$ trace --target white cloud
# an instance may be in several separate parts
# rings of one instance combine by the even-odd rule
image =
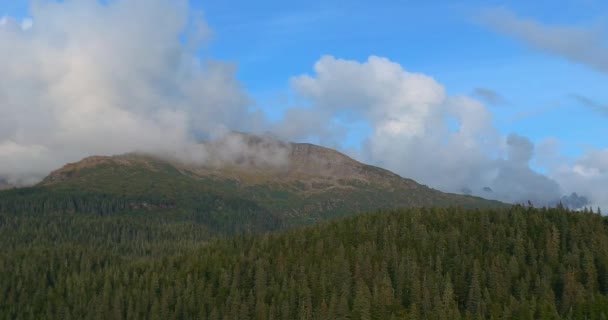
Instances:
[[[192,136],[209,134],[227,128],[255,129],[264,122],[263,115],[247,111],[251,101],[235,77],[235,66],[214,60],[199,61],[194,52],[209,33],[204,21],[189,14],[187,1],[139,0],[122,0],[103,5],[96,1],[32,2],[32,19],[19,23],[10,18],[3,18],[0,28],[0,94],[0,176],[10,181],[33,181],[65,163],[93,154],[115,154],[133,151],[176,152],[192,141]],[[179,39],[184,31],[192,38],[185,44]]]
[[[534,146],[527,138],[514,135],[502,137],[493,126],[493,114],[479,101],[465,96],[448,96],[442,86],[429,76],[405,71],[400,65],[385,58],[373,56],[363,63],[326,56],[320,59],[314,66],[315,76],[305,75],[292,79],[293,88],[302,98],[307,99],[320,114],[338,115],[343,112],[352,113],[350,119],[356,120],[362,118],[370,123],[373,132],[366,142],[366,160],[386,167],[400,174],[445,191],[459,192],[465,188],[470,189],[476,194],[513,202],[531,200],[543,205],[560,197],[560,187],[551,179],[535,172],[528,165],[533,156]],[[481,190],[488,185],[496,192],[488,194]],[[457,129],[449,126],[447,119],[453,119],[457,124]]]
[[[34,23],[32,19],[28,18],[26,18],[21,22],[21,26],[22,30],[26,31],[27,30],[31,29],[33,27],[33,23]]]
[[[532,159],[534,148],[534,146],[530,140],[522,136],[512,134],[507,137],[508,153],[508,159],[515,164],[521,166],[528,166],[531,159]]]
[[[437,105],[443,100],[445,95],[443,88],[431,78],[420,74],[403,72],[401,66],[384,58],[371,56],[366,63],[361,64],[355,61],[342,60],[329,56],[324,56],[314,66],[317,77],[303,76],[292,79],[293,86],[298,93],[304,97],[315,99],[319,107],[361,112],[375,120],[380,120],[406,118],[424,118],[430,116],[436,110],[428,106]],[[422,132],[425,128],[416,128],[418,121],[411,121],[413,125],[407,128],[413,136]]]

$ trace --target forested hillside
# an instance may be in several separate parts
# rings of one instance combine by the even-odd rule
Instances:
[[[510,209],[413,209],[369,214],[282,233],[250,235],[209,239],[207,226],[175,216],[149,213],[120,215],[68,214],[38,215],[9,213],[0,215],[0,318],[7,319],[490,319],[605,319],[608,315],[608,220],[596,213],[567,211],[560,209],[534,209],[517,206]]]
[[[226,202],[239,203],[239,207],[254,207],[267,213],[270,219],[279,219],[284,226],[310,225],[326,219],[353,215],[374,210],[413,207],[459,206],[472,208],[501,207],[504,203],[471,196],[445,193],[425,186],[384,169],[361,163],[335,150],[310,144],[281,142],[272,138],[253,135],[236,134],[242,152],[230,157],[204,161],[185,161],[167,156],[134,153],[112,156],[92,156],[75,163],[69,163],[48,175],[43,181],[33,188],[0,193],[0,208],[15,212],[54,212],[58,210],[82,211],[105,214],[133,209],[172,209],[176,211],[192,211],[209,205],[209,198],[221,199]],[[210,142],[199,146],[219,155],[225,152],[225,142],[218,145]],[[281,160],[269,163],[262,161],[277,154]]]
[[[266,209],[261,207],[252,201],[229,195],[223,195],[208,191],[197,194],[191,189],[185,189],[181,195],[173,197],[160,193],[140,194],[132,191],[122,194],[100,191],[96,192],[86,191],[76,189],[72,190],[50,189],[43,187],[32,187],[7,190],[0,192],[0,212],[42,220],[52,220],[48,223],[54,223],[52,216],[61,217],[63,213],[76,213],[74,217],[80,219],[77,214],[85,214],[94,220],[106,216],[116,216],[143,215],[149,217],[159,216],[197,223],[209,228],[215,234],[230,234],[260,232],[277,230],[283,227],[283,223],[281,219]]]

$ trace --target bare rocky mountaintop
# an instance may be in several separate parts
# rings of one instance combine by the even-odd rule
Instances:
[[[361,163],[335,150],[308,143],[287,143],[268,137],[234,133],[228,138],[223,138],[217,141],[200,144],[201,155],[200,159],[183,160],[178,157],[156,156],[135,153],[113,156],[92,156],[75,163],[70,163],[51,173],[40,185],[50,185],[63,182],[79,177],[81,171],[101,166],[136,166],[153,171],[159,171],[158,165],[162,163],[173,167],[184,175],[202,178],[209,177],[233,179],[247,185],[292,182],[297,181],[308,184],[314,181],[323,181],[337,187],[349,180],[386,186],[394,184],[417,185],[413,180],[405,179],[387,170]]]

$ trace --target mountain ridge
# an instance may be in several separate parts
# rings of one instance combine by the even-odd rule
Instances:
[[[335,150],[307,143],[287,143],[269,137],[235,134],[218,141],[207,142],[200,145],[207,162],[188,161],[172,156],[162,156],[140,153],[132,153],[110,156],[91,156],[77,162],[67,164],[51,173],[34,188],[39,193],[48,192],[59,195],[52,198],[82,195],[86,198],[115,198],[122,199],[116,210],[132,208],[154,210],[168,209],[186,212],[197,210],[221,212],[221,208],[234,203],[240,203],[233,208],[252,214],[246,207],[255,207],[255,211],[283,221],[288,225],[310,224],[324,219],[355,214],[360,212],[411,207],[498,207],[507,206],[500,202],[469,196],[444,193],[384,169],[359,162]],[[54,209],[66,208],[64,204]]]
[[[330,180],[351,179],[377,183],[398,181],[417,184],[414,180],[404,178],[388,170],[359,162],[335,150],[308,143],[290,143],[285,147],[289,152],[288,166],[262,166],[258,167],[247,165],[210,165],[191,163],[166,158],[144,153],[131,153],[109,156],[89,156],[77,162],[67,164],[51,173],[37,185],[50,185],[67,180],[75,173],[81,170],[102,165],[121,165],[125,166],[142,165],[153,172],[159,170],[154,166],[155,162],[165,162],[173,166],[185,175],[191,174],[199,177],[221,175],[254,184],[282,180],[295,180],[305,178],[324,178]],[[266,181],[250,181],[245,178],[249,176],[266,174]]]

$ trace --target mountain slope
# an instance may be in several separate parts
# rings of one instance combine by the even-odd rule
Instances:
[[[474,197],[443,193],[399,176],[387,170],[364,164],[334,150],[310,144],[286,143],[265,137],[236,134],[230,138],[238,142],[237,148],[232,141],[220,141],[200,145],[208,154],[205,163],[187,162],[174,157],[163,158],[141,154],[128,154],[109,157],[93,156],[76,163],[69,164],[49,175],[34,189],[68,195],[97,194],[126,199],[125,208],[189,210],[200,206],[201,198],[212,196],[228,203],[236,202],[247,203],[288,224],[312,223],[320,219],[373,210],[405,207],[440,206],[495,207],[503,204]],[[221,154],[232,148],[237,151],[228,154]]]

